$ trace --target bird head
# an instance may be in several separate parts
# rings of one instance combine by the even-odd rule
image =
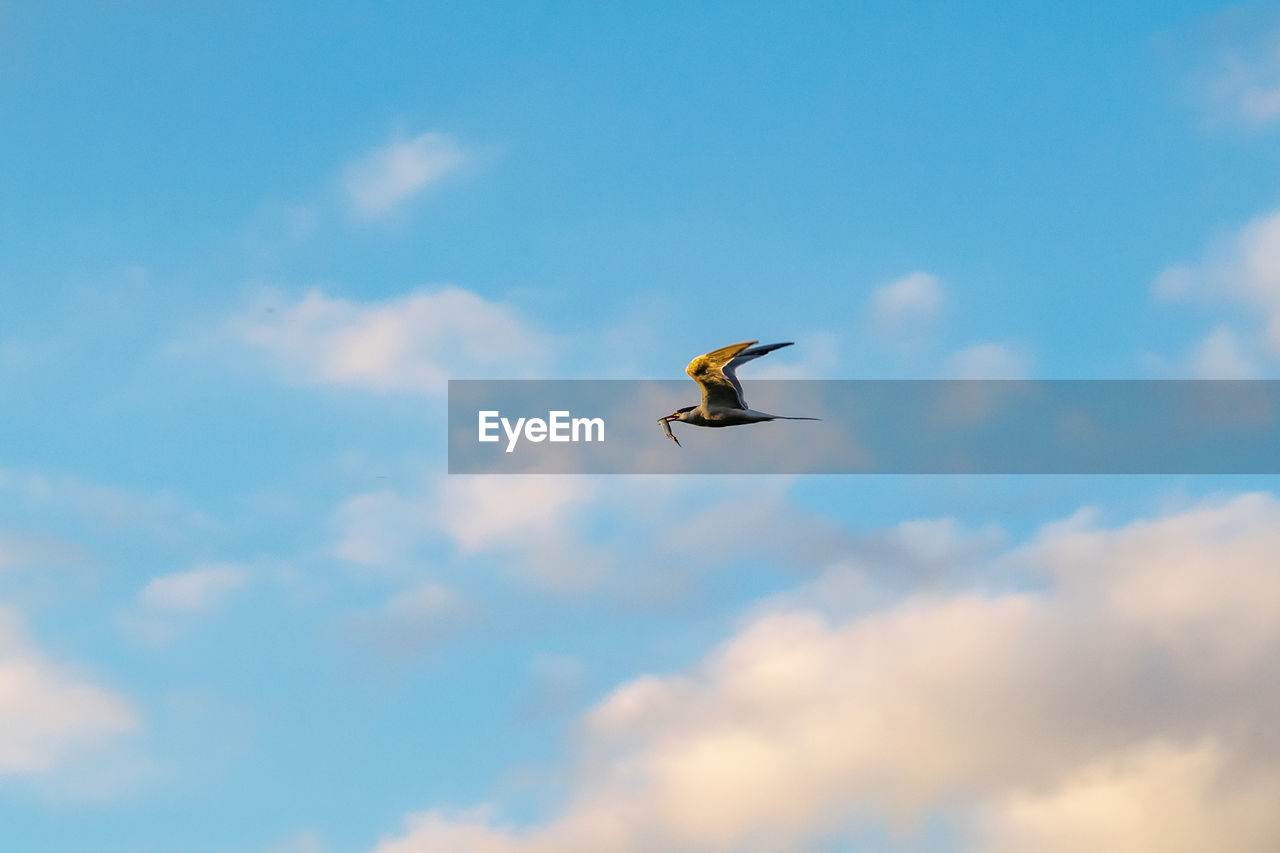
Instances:
[[[690,406],[679,409],[675,412],[659,419],[660,422],[681,421],[685,421],[689,412],[692,412],[697,406]]]

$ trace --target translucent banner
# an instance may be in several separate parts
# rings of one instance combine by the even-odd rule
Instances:
[[[816,420],[778,420],[716,429],[671,422],[681,447],[668,440],[658,419],[700,401],[698,388],[689,381],[589,380],[452,380],[448,396],[448,460],[450,474],[638,474],[1280,474],[1280,381],[1179,381],[751,380],[744,385],[752,409],[782,416],[820,418]]]

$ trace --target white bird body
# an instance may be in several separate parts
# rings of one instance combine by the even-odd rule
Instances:
[[[793,344],[789,342],[758,346],[754,340],[720,348],[692,359],[685,371],[702,389],[702,402],[698,405],[683,408],[659,420],[668,436],[679,445],[679,441],[670,430],[670,422],[678,421],[704,427],[722,427],[755,423],[779,419],[812,420],[818,419],[774,415],[749,408],[735,371],[739,366],[775,350]]]

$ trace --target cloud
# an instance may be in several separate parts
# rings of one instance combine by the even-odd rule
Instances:
[[[344,500],[335,510],[334,520],[339,532],[339,538],[333,549],[334,556],[346,561],[367,566],[401,568],[412,559],[416,548],[431,537],[431,504],[427,498],[417,495],[407,495],[388,489],[357,494]]]
[[[225,564],[199,565],[190,570],[154,577],[139,592],[136,604],[120,616],[119,625],[133,637],[149,643],[164,643],[172,640],[184,629],[194,624],[194,617],[210,614],[221,608],[227,599],[248,583],[249,575],[241,566]]]
[[[1021,853],[1030,849],[1043,853],[1069,853],[1092,850],[1140,851],[1149,850],[1189,853],[1215,849],[1239,851],[1262,850],[1267,840],[1276,838],[1277,828],[1272,806],[1280,797],[1280,772],[1265,770],[1244,778],[1233,778],[1230,756],[1214,741],[1178,746],[1159,742],[1135,748],[1085,767],[1051,790],[1023,792],[1008,796],[985,811],[979,823],[983,849],[995,853]]]
[[[46,536],[34,536],[24,533],[11,533],[0,529],[0,572],[10,569],[34,566],[45,568],[52,566],[69,566],[83,564],[89,561],[89,555],[80,547],[72,543]]]
[[[141,725],[136,711],[125,697],[94,684],[62,664],[48,660],[30,643],[16,610],[0,604],[0,776],[42,774],[82,760],[126,734],[136,731]]]
[[[433,515],[436,523],[463,557],[495,553],[511,557],[511,563],[523,576],[543,586],[564,591],[584,589],[600,579],[609,561],[607,554],[586,544],[577,533],[583,516],[598,493],[598,480],[586,477],[552,477],[532,476],[451,476],[441,482],[434,498]]]
[[[375,148],[336,170],[309,195],[291,199],[265,198],[245,224],[240,236],[245,250],[259,261],[278,262],[312,242],[340,236],[342,227],[384,222],[407,210],[414,201],[478,161],[477,154],[450,137],[439,133],[424,133],[409,139],[395,133],[385,145]],[[0,345],[0,368],[4,367],[4,349]]]
[[[710,568],[727,561],[736,562],[760,558],[790,563],[793,568],[808,568],[847,554],[855,542],[845,527],[831,520],[797,510],[787,498],[786,484],[764,478],[750,488],[741,490],[738,494],[714,495],[702,490],[705,500],[689,507],[673,507],[670,517],[662,521],[663,535],[654,547],[659,555],[657,563],[674,561]]]
[[[449,546],[456,562],[495,565],[549,590],[578,591],[589,588],[629,604],[666,604],[694,591],[712,572],[749,563],[783,566],[789,573],[810,575],[838,561],[871,572],[888,585],[946,583],[951,570],[966,569],[1004,541],[993,527],[970,532],[948,519],[915,521],[857,536],[825,515],[797,512],[785,498],[791,482],[781,477],[752,478],[749,489],[714,477],[647,477],[451,475],[427,479],[420,488],[401,491],[387,489],[354,495],[338,505],[332,518],[336,534],[330,554],[378,574],[410,579],[441,567],[440,544]],[[645,573],[617,572],[620,552],[627,555],[626,564],[646,564]],[[657,541],[645,535],[656,528],[666,532]]]
[[[247,575],[241,567],[230,565],[205,565],[186,571],[156,577],[149,581],[140,593],[140,603],[150,610],[165,613],[183,613],[209,611],[218,608],[230,594],[244,586],[247,581]]]
[[[595,481],[588,477],[494,476],[475,475],[450,478],[442,482],[436,501],[435,515],[443,529],[463,552],[476,552],[504,546],[518,545],[551,536],[573,510],[584,507],[597,491]]]
[[[336,557],[364,566],[403,573],[414,568],[421,548],[443,537],[462,559],[497,553],[511,557],[511,563],[523,576],[545,586],[564,589],[582,588],[599,577],[605,557],[577,541],[572,531],[596,493],[596,481],[586,477],[572,477],[456,475],[436,478],[420,491],[400,492],[389,490],[358,494],[344,501],[334,513],[339,536],[333,551]]]
[[[534,657],[529,666],[529,684],[527,693],[522,702],[522,712],[524,716],[556,715],[569,710],[581,697],[585,684],[587,671],[580,659],[568,655],[544,653]]]
[[[1256,127],[1272,124],[1280,118],[1280,32],[1273,25],[1266,28],[1264,36],[1247,38],[1222,54],[1212,71],[1204,76],[1199,86],[1218,115]]]
[[[575,782],[561,809],[531,826],[504,825],[491,808],[459,813],[433,809],[407,817],[402,833],[379,844],[376,853],[418,853],[439,850],[534,853],[572,849],[718,851],[804,849],[871,823],[907,843],[927,820],[943,820],[960,845],[988,851],[1201,850],[1271,851],[1280,846],[1280,815],[1272,808],[1280,786],[1280,741],[1274,734],[1274,709],[1280,698],[1280,578],[1273,569],[1280,542],[1280,500],[1258,493],[1200,505],[1163,517],[1106,530],[1087,513],[1044,528],[1028,544],[990,559],[988,575],[1006,580],[981,589],[915,593],[877,609],[842,613],[824,598],[832,577],[756,611],[731,637],[696,665],[673,675],[636,677],[607,695],[582,721]],[[1019,583],[1007,582],[1010,566],[1026,573]]]
[[[946,360],[946,370],[953,377],[959,379],[982,379],[987,380],[1026,379],[1030,375],[1032,359],[1021,347],[1013,344],[989,342],[969,346],[954,353]]]
[[[346,168],[342,181],[350,211],[356,218],[371,219],[386,215],[421,193],[467,162],[468,156],[454,140],[440,133],[424,133],[411,139],[393,138],[388,144],[369,153]]]
[[[1232,329],[1224,324],[1213,329],[1192,351],[1190,358],[1190,368],[1194,377],[1201,379],[1255,379],[1260,377],[1260,369],[1244,351],[1244,346]]]
[[[262,853],[324,853],[327,849],[320,834],[313,830],[304,830],[270,845]]]
[[[1198,262],[1168,267],[1157,276],[1152,286],[1152,295],[1159,300],[1194,300],[1244,308],[1259,325],[1256,334],[1261,346],[1273,356],[1280,356],[1280,210],[1274,210],[1261,215],[1234,232],[1212,242]],[[1220,350],[1228,345],[1221,334],[1215,345]]]
[[[398,592],[379,608],[362,612],[352,618],[350,625],[353,634],[361,639],[375,643],[381,650],[403,655],[416,656],[435,647],[470,621],[474,615],[474,607],[455,591],[444,586],[427,582]]]
[[[801,342],[796,347],[781,350],[777,361],[764,359],[752,362],[748,368],[744,368],[742,378],[765,379],[813,379],[831,375],[840,363],[840,337],[830,332],[813,331],[801,336]]]
[[[157,538],[173,539],[188,533],[213,529],[217,524],[208,515],[187,505],[182,499],[168,492],[142,494],[111,486],[86,481],[67,475],[50,475],[24,470],[0,468],[0,492],[7,492],[17,497],[27,509],[70,515],[107,530],[140,529]]]
[[[433,290],[420,290],[397,298],[365,303],[330,297],[314,290],[292,305],[252,310],[232,320],[232,331],[238,339],[269,358],[288,380],[306,384],[367,388],[379,391],[422,391],[443,394],[448,378],[478,378],[484,375],[513,378],[531,375],[548,361],[552,347],[550,339],[523,321],[511,308],[456,287],[448,286]]]
[[[943,307],[945,299],[940,280],[933,274],[918,271],[882,286],[874,292],[871,303],[873,320],[879,328],[894,329],[907,324],[925,322],[935,319]]]

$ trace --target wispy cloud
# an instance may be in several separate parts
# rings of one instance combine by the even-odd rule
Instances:
[[[50,537],[0,530],[0,572],[13,568],[37,566],[43,569],[51,565],[62,566],[81,564],[88,562],[90,558],[83,548],[70,542]]]
[[[1080,853],[1093,850],[1135,851],[1155,849],[1185,853],[1213,849],[1264,852],[1276,843],[1276,826],[1269,805],[1280,790],[1273,772],[1225,783],[1239,772],[1231,753],[1211,738],[1198,743],[1176,744],[1157,740],[1110,755],[1082,768],[1050,789],[1031,789],[1009,794],[982,811],[976,822],[982,850],[992,853],[1021,853],[1030,849],[1047,853]]]
[[[79,761],[141,727],[138,713],[126,697],[97,685],[65,665],[47,659],[30,641],[17,611],[0,604],[0,777],[45,773]]]
[[[275,297],[233,319],[230,329],[238,340],[269,359],[287,379],[300,383],[364,388],[382,391],[421,391],[443,394],[449,377],[478,378],[485,375],[512,378],[529,375],[549,361],[553,342],[507,306],[457,287],[447,286],[432,290],[418,290],[403,296],[374,302],[356,302],[313,291],[293,304],[276,305]]]
[[[562,477],[549,481],[541,477],[472,476],[450,479],[442,483],[436,506],[437,515],[444,529],[463,551],[476,551],[527,540],[561,526],[567,513],[587,503],[595,493],[594,480],[584,477]]]
[[[339,535],[333,553],[339,558],[380,570],[403,572],[413,566],[415,552],[428,542],[444,539],[462,559],[488,554],[511,555],[510,565],[521,575],[544,586],[565,589],[580,588],[598,577],[604,558],[577,540],[574,534],[581,511],[588,507],[597,490],[594,480],[586,477],[490,476],[440,477],[420,491],[400,492],[385,490],[352,496],[339,506],[334,516]]]
[[[1026,379],[1031,375],[1032,359],[1026,349],[1018,344],[994,342],[987,342],[969,346],[957,351],[947,358],[944,366],[948,376],[959,379]]]
[[[418,657],[430,651],[460,630],[476,616],[476,610],[473,604],[456,591],[436,583],[426,582],[402,590],[391,596],[382,606],[356,613],[348,623],[351,633],[358,639],[375,644],[382,653],[389,653],[402,657]]]
[[[194,532],[212,529],[217,523],[203,512],[190,506],[178,496],[165,491],[142,493],[63,474],[49,474],[28,470],[0,468],[0,491],[12,494],[29,510],[71,515],[96,527],[115,530],[125,528],[140,529],[158,538],[173,539]]]
[[[1157,276],[1152,288],[1153,295],[1162,299],[1194,298],[1235,301],[1263,311],[1268,325],[1268,342],[1280,351],[1280,210],[1273,210],[1260,215],[1239,229],[1211,243],[1198,262],[1169,267]]]
[[[205,565],[186,571],[155,577],[146,584],[139,595],[140,603],[150,610],[161,613],[187,613],[213,610],[222,604],[230,594],[246,585],[248,578],[247,573],[240,567],[232,565]]]
[[[535,656],[530,664],[528,674],[529,680],[528,691],[522,702],[521,714],[528,717],[560,714],[569,710],[573,704],[581,700],[587,673],[584,664],[578,659],[570,655],[544,653]]]
[[[430,540],[434,532],[432,502],[425,495],[383,489],[351,495],[345,499],[334,509],[333,520],[338,536],[331,553],[339,559],[364,566],[401,571],[411,561],[416,550],[422,543]]]
[[[350,225],[368,225],[400,220],[417,200],[481,158],[446,134],[427,132],[408,139],[399,133],[393,134],[387,143],[360,155],[318,181],[311,193],[291,198],[264,198],[246,222],[241,235],[242,245],[254,258],[278,261],[313,241],[338,238]],[[4,349],[0,345],[0,367],[4,366]]]
[[[138,594],[136,603],[120,617],[119,623],[124,630],[135,638],[152,643],[167,643],[193,625],[197,619],[218,611],[228,599],[248,584],[250,575],[242,566],[227,564],[206,564],[188,570],[154,577],[144,585]]]
[[[1220,324],[1194,347],[1189,358],[1189,368],[1194,378],[1207,379],[1255,379],[1261,375],[1261,370],[1253,358],[1246,354],[1245,345],[1228,325]]]
[[[1279,694],[1270,675],[1280,663],[1280,581],[1271,568],[1280,540],[1280,502],[1267,495],[1248,495],[1113,529],[1098,528],[1087,514],[1046,528],[1028,545],[993,559],[992,574],[1013,563],[1033,570],[1040,583],[1020,589],[916,593],[887,607],[843,615],[828,608],[830,578],[759,613],[702,661],[678,675],[637,677],[616,689],[583,719],[577,781],[562,810],[543,823],[505,826],[489,810],[461,813],[433,810],[410,816],[400,837],[384,839],[376,853],[408,853],[453,849],[525,853],[571,849],[793,850],[871,821],[906,837],[932,815],[950,814],[956,836],[989,850],[1161,849],[1188,853],[1223,843],[1232,850],[1266,852],[1280,843],[1280,820],[1272,806],[1280,791],[1280,746],[1268,733]]]
[[[941,283],[937,276],[923,271],[917,271],[882,286],[873,293],[871,300],[872,320],[882,329],[891,330],[907,325],[930,321],[936,318],[944,306],[945,298]]]
[[[324,843],[322,836],[314,830],[303,830],[295,834],[270,845],[261,852],[264,853],[324,853],[328,849]]]
[[[1191,301],[1246,313],[1232,327],[1219,323],[1188,358],[1189,369],[1197,375],[1252,376],[1259,372],[1257,364],[1261,356],[1280,357],[1280,210],[1273,210],[1259,216],[1242,227],[1211,242],[1199,261],[1169,266],[1155,278],[1151,288],[1152,297],[1161,302]],[[1243,334],[1235,330],[1243,327]]]
[[[1263,26],[1260,34],[1247,35],[1219,54],[1216,62],[1201,77],[1199,85],[1213,114],[1255,127],[1268,125],[1280,120],[1280,30],[1272,21],[1269,26]]]
[[[802,343],[797,347],[780,350],[776,362],[763,359],[752,363],[750,377],[761,379],[814,379],[830,376],[840,363],[840,337],[833,333],[821,331],[811,331],[797,336]]]
[[[343,184],[349,209],[354,216],[363,219],[371,219],[383,216],[397,209],[467,162],[469,156],[456,141],[441,133],[425,133],[409,139],[394,138],[384,146],[370,152],[344,169]]]

